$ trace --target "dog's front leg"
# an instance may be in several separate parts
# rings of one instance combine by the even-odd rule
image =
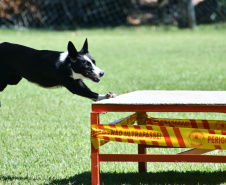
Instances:
[[[74,80],[70,78],[63,82],[62,85],[66,87],[68,90],[74,94],[75,94],[91,99],[95,101],[99,101],[100,100],[112,98],[117,97],[115,96],[117,95],[112,92],[110,92],[105,95],[100,95],[97,93],[91,91],[85,84],[82,80]]]
[[[63,86],[67,88],[71,93],[75,94],[91,99],[95,101],[99,100],[98,99],[99,94],[91,91],[85,84],[82,80],[78,79],[79,80],[75,80],[71,78],[68,79],[63,82],[61,82]]]
[[[82,80],[78,79],[79,80],[75,80],[71,78],[69,78],[67,79],[61,80],[61,82],[62,86],[66,87],[68,90],[74,94],[75,94],[94,100],[92,101],[97,101],[105,99],[113,98],[116,97],[116,96],[117,95],[112,92],[110,92],[105,95],[101,95],[97,93],[91,91]]]

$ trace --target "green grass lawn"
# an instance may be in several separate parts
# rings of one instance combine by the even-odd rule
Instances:
[[[194,30],[179,30],[175,28],[167,30],[162,27],[128,27],[71,31],[47,31],[25,30],[0,30],[0,42],[6,41],[25,45],[39,49],[65,51],[69,40],[73,41],[77,49],[81,48],[86,36],[88,39],[90,52],[97,62],[98,67],[105,71],[105,76],[98,85],[88,80],[86,84],[94,91],[102,94],[111,91],[122,95],[126,89],[129,92],[140,90],[226,90],[226,28],[224,24],[219,27],[211,26],[204,26],[198,27]],[[2,106],[0,110],[0,184],[90,184],[91,178],[90,143],[90,114],[92,101],[72,94],[64,88],[52,90],[41,88],[23,79],[18,86],[8,86],[0,95]],[[226,184],[226,164],[164,163],[148,163],[148,174],[137,174],[137,163],[101,163],[101,182],[106,185],[113,184]],[[156,117],[215,119],[226,119],[226,114],[195,113],[149,113]],[[135,144],[109,143],[101,148],[101,153],[137,153],[137,148]],[[125,116],[130,113],[109,113],[101,116],[101,123],[110,122]],[[176,153],[185,149],[148,149],[148,153]],[[213,154],[222,154],[226,155],[226,151],[214,151]]]

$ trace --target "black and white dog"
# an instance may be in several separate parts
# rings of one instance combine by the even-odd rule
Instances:
[[[24,46],[5,42],[0,44],[0,91],[3,91],[7,85],[14,85],[18,84],[21,79],[24,78],[31,82],[35,83],[41,86],[46,88],[50,88],[64,86],[71,92],[78,95],[89,98],[96,101],[109,98],[113,98],[116,96],[114,93],[110,92],[105,95],[100,95],[97,93],[93,92],[87,87],[83,81],[85,79],[89,79],[95,82],[99,82],[101,80],[99,78],[103,76],[104,72],[96,66],[95,60],[91,57],[88,51],[88,43],[86,39],[82,48],[81,51],[78,52],[72,42],[69,41],[68,46],[68,52],[63,52],[44,50],[38,50]]]

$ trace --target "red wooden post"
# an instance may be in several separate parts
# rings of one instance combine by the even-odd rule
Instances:
[[[100,149],[100,144],[98,139],[91,139],[91,179],[92,185],[99,185],[100,183],[100,162],[99,157]],[[99,113],[96,113],[92,112],[91,115],[91,127],[94,126],[94,127],[98,125],[99,123]],[[94,141],[97,145],[97,148],[94,147],[93,143]],[[92,134],[92,131],[91,132]]]
[[[145,125],[145,121],[147,117],[146,114],[146,112],[137,112],[137,124],[140,125]],[[138,169],[139,173],[143,172],[147,172],[147,163],[145,162],[138,162]],[[138,144],[138,154],[146,154],[146,149],[145,145],[141,144]]]
[[[138,169],[139,173],[146,172],[147,172],[147,162],[138,162]],[[139,144],[138,145],[138,154],[146,154],[146,149],[145,145]]]

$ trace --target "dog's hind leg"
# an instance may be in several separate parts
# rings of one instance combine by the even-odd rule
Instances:
[[[2,91],[6,88],[7,84],[7,77],[8,69],[2,64],[2,60],[0,60],[0,91]]]
[[[0,91],[2,91],[6,88],[7,84],[4,84],[0,82]]]
[[[2,91],[6,88],[7,84],[7,78],[5,74],[1,73],[0,76],[0,91]]]
[[[22,77],[16,74],[12,74],[8,76],[7,79],[7,84],[12,85],[17,85],[20,81],[22,78]]]
[[[8,85],[17,85],[20,81],[22,78],[21,76],[14,74],[8,75],[8,77],[5,73],[1,73],[0,76],[0,91],[3,91],[6,87]]]

